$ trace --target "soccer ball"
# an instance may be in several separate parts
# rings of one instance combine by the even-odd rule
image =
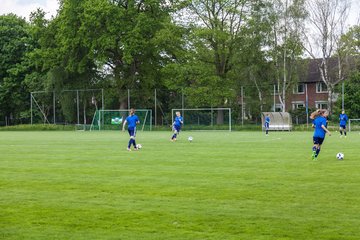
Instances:
[[[339,160],[343,160],[344,158],[344,154],[340,152],[338,154],[337,152],[336,158]]]
[[[188,139],[189,142],[192,142],[193,141],[193,137],[191,136],[189,136]]]
[[[136,145],[137,149],[141,149],[142,147],[142,145],[140,144],[138,144]]]

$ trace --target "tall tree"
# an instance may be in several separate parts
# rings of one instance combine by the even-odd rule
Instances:
[[[89,48],[89,56],[95,60],[97,65],[97,69],[106,75],[110,74],[114,80],[111,86],[120,92],[129,89],[141,89],[143,93],[137,97],[145,101],[146,92],[158,84],[159,71],[162,66],[162,39],[159,35],[161,31],[171,25],[171,17],[170,19],[171,6],[164,0],[147,1],[117,0],[110,1],[106,0],[83,1],[83,11],[78,23],[77,31],[83,45]],[[120,94],[119,105],[120,108],[127,108],[127,98],[123,98],[124,94]]]
[[[344,108],[349,116],[351,116],[351,118],[359,118],[360,116],[360,105],[359,101],[360,97],[360,71],[358,70],[353,72],[349,75],[347,80],[344,83],[344,87],[346,91],[344,93]],[[338,109],[342,109],[342,101],[337,101],[336,104],[337,105]]]
[[[270,105],[272,101],[269,101],[270,94],[272,91],[273,78],[271,61],[268,61],[270,52],[266,50],[272,41],[270,37],[273,25],[271,11],[273,5],[268,2],[261,2],[261,4],[254,5],[251,10],[249,20],[243,28],[242,37],[239,43],[238,51],[236,52],[233,60],[234,66],[233,70],[229,72],[230,78],[237,79],[236,84],[238,92],[242,92],[240,88],[245,86],[244,90],[246,99],[245,100],[247,109],[248,117],[254,119],[260,116],[260,112],[270,110]]]
[[[304,46],[306,51],[317,64],[319,72],[320,72],[321,80],[326,84],[328,92],[328,111],[332,111],[334,87],[338,83],[344,79],[343,66],[344,57],[339,50],[340,50],[340,39],[346,29],[346,21],[350,7],[350,0],[307,0],[308,20],[308,26],[312,31],[303,31],[303,37],[305,40]],[[337,68],[330,64],[331,58],[334,57],[337,61]]]
[[[275,0],[273,6],[272,17],[273,23],[272,21],[273,30],[271,35],[273,39],[270,45],[271,52],[270,56],[274,64],[274,74],[276,81],[279,100],[283,112],[286,111],[286,95],[287,97],[289,87],[296,81],[296,66],[303,52],[301,38],[301,29],[303,29],[302,24],[305,17],[304,0]]]
[[[27,72],[27,70],[23,63],[26,53],[32,48],[28,24],[24,19],[12,14],[0,16],[0,93],[0,115],[1,119],[7,118],[8,119],[20,119],[20,113],[29,105],[24,103],[28,102],[29,97],[25,87],[22,82]]]
[[[199,64],[208,69],[208,74],[206,78],[196,79],[202,84],[203,94],[207,92],[211,92],[213,97],[213,103],[217,106],[224,106],[228,101],[229,96],[234,95],[233,87],[234,83],[234,79],[229,79],[228,75],[229,71],[233,68],[234,64],[233,60],[235,53],[238,49],[243,29],[250,15],[251,8],[254,1],[246,0],[212,0],[208,1],[202,0],[197,0],[189,2],[188,9],[191,16],[188,26],[192,27],[192,43],[191,47],[196,54],[195,56]],[[221,111],[218,114],[218,123],[222,122],[223,115]]]

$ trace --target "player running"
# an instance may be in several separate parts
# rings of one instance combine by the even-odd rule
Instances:
[[[122,130],[125,131],[125,126],[128,122],[128,130],[130,137],[130,138],[127,149],[129,151],[131,151],[131,146],[133,143],[134,149],[134,150],[138,150],[137,147],[135,140],[136,132],[136,125],[140,123],[139,119],[137,115],[135,115],[135,109],[131,108],[133,109],[130,109],[130,115],[125,119]]]
[[[171,139],[171,141],[176,141],[177,139],[177,133],[178,135],[181,129],[181,127],[183,123],[183,119],[179,111],[177,111],[176,114],[172,127],[174,131],[174,133]]]
[[[312,160],[317,160],[317,158],[320,152],[321,146],[325,138],[326,132],[330,137],[331,135],[330,131],[327,128],[327,118],[329,114],[330,113],[326,110],[320,109],[311,114],[310,118],[313,119],[313,125],[314,129],[313,142],[314,144],[312,150]]]
[[[343,135],[343,131],[344,133],[345,139],[347,134],[346,131],[346,125],[348,120],[348,116],[346,115],[344,110],[343,110],[339,117],[340,123],[339,122],[340,128],[340,137],[344,136]]]

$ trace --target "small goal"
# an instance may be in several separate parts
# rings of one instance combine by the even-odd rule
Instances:
[[[269,130],[278,131],[291,131],[292,129],[292,122],[291,115],[287,112],[262,112],[262,129],[264,132],[265,128],[265,118],[267,114],[269,115],[270,119]]]
[[[172,118],[171,122],[173,122],[176,115],[176,112],[180,112],[183,118],[184,123],[183,130],[220,130],[231,131],[231,108],[193,108],[191,109],[172,109]]]
[[[351,131],[359,131],[360,129],[360,119],[349,119],[348,129],[349,133]]]
[[[99,110],[95,112],[93,118],[92,123],[90,127],[90,131],[99,130],[117,130],[122,129],[122,125],[126,118],[129,114],[129,109],[123,110]],[[152,109],[137,109],[135,114],[139,117],[140,124],[137,128],[138,131],[152,131]]]

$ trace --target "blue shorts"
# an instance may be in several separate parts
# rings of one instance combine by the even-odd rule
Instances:
[[[264,127],[265,125],[265,129],[269,129],[269,123],[265,123]]]
[[[132,136],[135,137],[136,135],[136,128],[132,129],[128,129],[128,131],[131,138]]]
[[[315,137],[313,137],[313,143],[315,144],[319,144],[320,146],[323,142],[325,138]]]
[[[179,133],[181,129],[181,126],[175,125],[173,126],[173,130]]]
[[[340,125],[340,128],[345,129],[346,129],[346,125]]]

